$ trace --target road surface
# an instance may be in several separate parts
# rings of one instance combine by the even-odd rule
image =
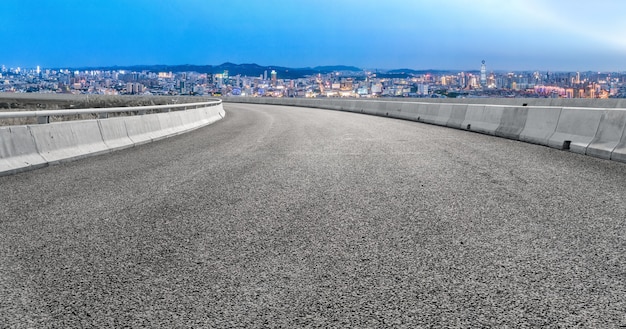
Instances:
[[[210,126],[177,137],[105,155],[0,178],[0,328],[138,327],[215,328],[315,327],[398,328],[439,327],[589,327],[617,328],[626,326],[626,165],[515,141],[413,122],[343,112],[275,106],[226,104],[227,118]]]

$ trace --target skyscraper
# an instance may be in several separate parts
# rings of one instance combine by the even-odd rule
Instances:
[[[480,84],[482,87],[486,87],[487,83],[486,72],[486,64],[485,60],[482,60],[482,63],[480,71]]]

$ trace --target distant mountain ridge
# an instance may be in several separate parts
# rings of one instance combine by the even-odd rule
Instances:
[[[357,67],[351,66],[338,65],[334,66],[317,66],[312,69],[317,71],[324,72],[339,72],[343,71],[356,72],[361,72],[364,70],[362,69]]]

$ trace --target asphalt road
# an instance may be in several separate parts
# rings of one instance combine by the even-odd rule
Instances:
[[[479,327],[626,327],[626,165],[519,142],[413,122],[341,112],[274,106],[226,104],[227,119],[192,133],[130,149],[0,179],[0,328],[141,327],[181,328],[350,327],[360,328]]]

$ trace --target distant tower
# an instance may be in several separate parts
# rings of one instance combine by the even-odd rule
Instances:
[[[485,60],[482,60],[482,63],[480,71],[480,82],[481,86],[485,87],[487,83],[486,72],[486,64]]]
[[[274,70],[272,70],[271,73],[271,82],[273,86],[276,86],[277,84],[277,72]]]

